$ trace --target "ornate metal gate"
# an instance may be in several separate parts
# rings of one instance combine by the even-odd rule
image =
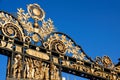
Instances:
[[[60,32],[56,32],[54,28],[53,22],[51,19],[45,20],[45,13],[43,9],[37,4],[31,4],[27,6],[28,13],[25,13],[23,9],[22,8],[18,9],[17,16],[17,18],[6,12],[2,11],[0,11],[0,50],[2,54],[8,56],[9,60],[8,59],[7,76],[7,80],[62,80],[61,72],[64,72],[93,80],[120,80],[120,67],[119,63],[115,65],[113,64],[111,60],[108,56],[98,57],[97,56],[95,60],[93,60],[83,51],[82,47],[76,44],[69,36],[65,34]]]

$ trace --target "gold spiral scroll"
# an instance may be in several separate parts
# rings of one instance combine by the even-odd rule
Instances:
[[[21,41],[25,40],[24,39],[24,34],[23,29],[19,22],[16,18],[9,14],[5,12],[0,12],[0,21],[1,19],[0,26],[1,30],[3,35],[4,35],[11,38],[16,38]]]
[[[3,34],[8,37],[12,38],[16,38],[20,40],[24,39],[23,38],[22,35],[19,30],[18,26],[13,23],[8,23],[4,24],[4,25],[2,29]]]
[[[64,43],[62,41],[58,40],[53,40],[51,43],[51,45],[52,49],[58,52],[59,53],[65,53],[66,52],[66,48]]]

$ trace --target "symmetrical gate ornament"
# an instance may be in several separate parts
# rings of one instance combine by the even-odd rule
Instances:
[[[75,43],[69,36],[65,34],[60,32],[56,32],[54,27],[53,22],[51,19],[45,20],[45,13],[43,9],[37,4],[31,4],[27,6],[27,11],[29,12],[24,11],[22,8],[18,9],[17,16],[17,18],[6,12],[2,11],[0,11],[0,50],[2,54],[8,56],[9,60],[8,59],[7,76],[7,80],[19,79],[32,80],[62,80],[61,72],[65,72],[79,76],[93,80],[120,80],[120,65],[119,63],[115,65],[108,56],[98,57],[94,60],[89,57],[83,50],[80,46]]]

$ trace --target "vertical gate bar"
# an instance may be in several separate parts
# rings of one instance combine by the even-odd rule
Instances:
[[[14,56],[14,52],[15,48],[14,39],[10,42],[13,44],[12,49],[12,53],[10,59],[10,78],[13,78],[13,69],[12,68],[13,64],[14,60],[13,62]]]
[[[12,73],[13,69],[12,71],[13,60],[14,54],[13,51],[10,59],[10,78],[14,77],[13,76]]]
[[[6,80],[7,80],[8,77],[10,77],[10,57],[8,57],[7,63],[7,67],[6,76]]]
[[[52,60],[51,51],[49,55],[50,59],[50,64],[49,75],[49,80],[51,80],[51,64]]]
[[[59,58],[59,72],[60,80],[62,80],[62,74],[61,70],[62,68],[61,61],[61,57],[60,57]],[[60,53],[59,55],[60,56]]]
[[[25,57],[24,50],[24,46],[22,46],[22,73],[21,77],[24,78],[24,65]]]

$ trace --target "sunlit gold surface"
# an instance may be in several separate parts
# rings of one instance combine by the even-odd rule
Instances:
[[[34,14],[38,16],[41,14],[40,10],[36,8],[34,8],[33,11]]]
[[[13,29],[9,28],[7,29],[9,33],[10,34],[14,34],[14,33]]]
[[[45,53],[36,51],[31,49],[28,49],[26,50],[27,54],[37,57],[47,60],[49,60],[49,56],[46,54]]]
[[[38,42],[39,40],[39,36],[37,34],[33,34],[32,38],[34,40],[32,41]]]

